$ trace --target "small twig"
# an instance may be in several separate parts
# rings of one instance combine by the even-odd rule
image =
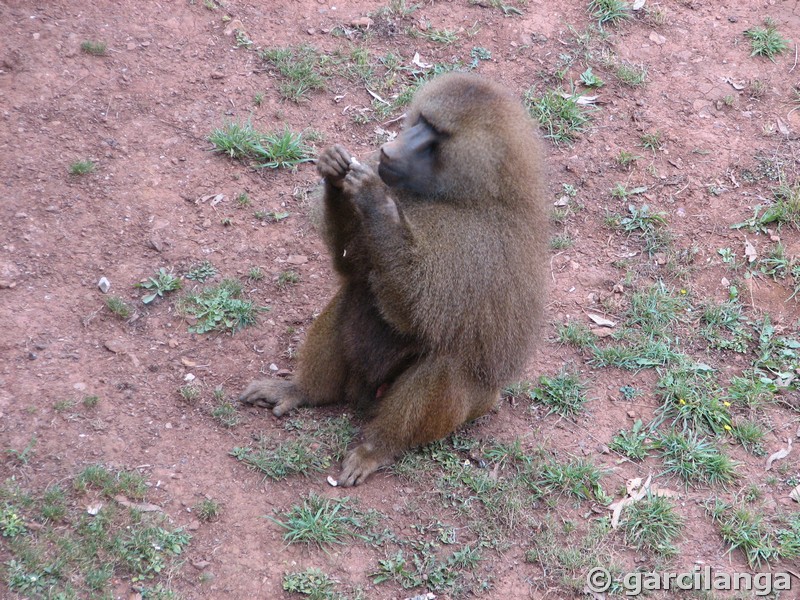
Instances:
[[[792,73],[796,67],[798,63],[798,44],[796,44],[795,47],[795,58],[794,63],[792,67],[789,71],[789,73]]]
[[[374,98],[380,102],[388,106],[391,106],[391,103],[386,101],[377,94],[371,91],[369,88],[365,87],[366,91]]]
[[[387,125],[392,124],[401,120],[405,118],[406,117],[406,113],[404,113],[397,117],[384,122],[382,125]]]

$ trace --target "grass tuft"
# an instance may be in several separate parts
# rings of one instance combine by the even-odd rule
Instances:
[[[768,18],[764,20],[764,27],[756,27],[746,30],[745,35],[751,40],[751,56],[764,56],[774,62],[775,57],[788,49],[790,40],[783,38],[777,30],[775,22],[772,19]]]
[[[106,42],[100,41],[94,41],[89,40],[82,42],[80,47],[83,52],[90,55],[97,56],[105,56],[107,51],[107,46]]]
[[[593,17],[598,20],[598,25],[602,28],[605,24],[614,25],[631,18],[631,9],[629,4],[623,0],[589,0],[588,9]]]
[[[193,292],[179,300],[177,306],[179,313],[194,320],[194,324],[189,326],[189,332],[194,333],[207,333],[211,331],[220,331],[234,333],[256,322],[257,313],[265,308],[256,306],[253,301],[241,299],[242,285],[235,279],[225,279],[217,285],[207,287],[199,292]]]
[[[570,143],[574,141],[579,133],[586,131],[587,125],[591,120],[588,109],[580,101],[582,96],[574,91],[569,94],[556,90],[550,90],[539,96],[535,95],[534,87],[525,94],[525,101],[530,113],[546,133],[545,137],[552,139],[555,144]]]
[[[213,130],[208,139],[214,146],[214,151],[224,153],[234,159],[253,161],[258,168],[292,168],[302,163],[311,161],[312,149],[305,144],[303,133],[296,133],[287,128],[280,132],[262,133],[256,130],[249,121],[239,123],[232,121],[227,121],[219,128]]]
[[[626,543],[631,543],[639,549],[651,551],[665,557],[672,557],[678,553],[672,541],[680,534],[683,527],[683,520],[669,499],[665,497],[648,495],[648,496],[626,508],[621,524],[625,533]]]
[[[96,165],[93,161],[89,160],[81,160],[72,163],[69,168],[69,174],[78,176],[81,175],[85,175],[91,173],[95,170]]]

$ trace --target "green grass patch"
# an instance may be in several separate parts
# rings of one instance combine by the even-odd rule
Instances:
[[[188,329],[190,333],[207,333],[213,331],[218,331],[234,333],[256,322],[258,312],[266,309],[266,307],[257,307],[253,301],[241,299],[242,286],[239,281],[232,279],[225,279],[217,285],[207,287],[197,292],[192,292],[179,299],[177,307],[179,313],[194,320],[194,324],[190,325]]]
[[[648,452],[652,447],[652,435],[649,430],[645,428],[641,419],[637,419],[630,431],[626,430],[622,430],[612,438],[608,448],[623,455],[632,460],[641,461],[648,456]]]
[[[303,543],[309,546],[314,545],[321,549],[337,544],[343,544],[348,540],[364,537],[364,533],[371,525],[370,519],[366,514],[354,508],[349,497],[335,498],[325,498],[311,492],[308,496],[304,497],[302,503],[292,507],[281,516],[283,520],[268,516],[267,518],[285,530],[284,539],[288,544]]]
[[[266,49],[261,52],[261,58],[279,72],[283,80],[279,86],[279,92],[283,98],[298,103],[308,101],[308,93],[325,88],[325,79],[321,73],[322,57],[318,51],[309,45],[300,45],[295,47],[273,48]]]
[[[627,570],[623,565],[612,562],[614,554],[612,550],[613,531],[608,517],[589,520],[584,531],[579,531],[569,522],[559,520],[558,525],[549,517],[537,527],[536,534],[531,536],[531,548],[525,553],[525,561],[537,565],[542,570],[539,579],[551,589],[560,591],[553,597],[578,598],[584,595],[587,574],[593,569],[602,567],[608,570],[611,576],[608,594],[623,596],[622,576]]]
[[[82,42],[80,46],[82,52],[94,56],[105,56],[107,52],[107,46],[106,42],[98,41],[87,40]]]
[[[600,484],[604,471],[586,459],[575,458],[567,462],[560,462],[553,460],[543,464],[539,473],[538,483],[546,492],[553,493],[566,494],[580,500],[595,500],[604,505],[611,501]]]
[[[755,422],[745,420],[741,420],[735,423],[730,433],[742,446],[748,452],[758,457],[766,455],[763,443],[766,436],[766,431],[762,426]]]
[[[313,151],[306,143],[304,134],[294,132],[287,128],[277,132],[262,133],[255,129],[249,121],[240,122],[226,121],[222,126],[212,131],[208,139],[214,146],[214,151],[226,154],[231,158],[253,162],[257,168],[292,168],[302,163],[311,161]]]
[[[730,410],[731,403],[724,399],[724,392],[717,382],[717,374],[708,368],[691,365],[681,365],[666,370],[661,376],[657,384],[658,392],[663,404],[657,411],[656,419],[659,424],[668,418],[686,428],[696,431],[703,431],[721,435],[731,431],[732,427],[732,418]]]
[[[754,27],[745,31],[745,35],[751,40],[751,56],[762,56],[768,58],[775,63],[774,57],[786,51],[789,47],[790,40],[783,38],[777,29],[776,23],[770,18],[765,18],[763,27]]]
[[[618,80],[622,83],[630,87],[639,87],[643,85],[647,82],[647,78],[648,72],[646,66],[642,64],[636,64],[625,62],[621,62],[616,65],[614,73]]]
[[[629,3],[623,0],[590,0],[588,4],[588,10],[593,18],[597,19],[598,25],[601,29],[605,25],[616,25],[623,21],[630,19],[632,15]]]
[[[136,287],[150,291],[149,293],[142,297],[142,303],[147,304],[152,302],[157,298],[163,298],[167,293],[179,290],[182,284],[180,278],[172,274],[172,272],[162,267],[158,271],[155,275],[142,282],[136,284]]]
[[[585,394],[587,384],[581,381],[578,374],[570,371],[565,367],[553,377],[543,376],[539,377],[539,385],[528,392],[529,397],[535,401],[540,402],[549,408],[549,413],[554,413],[564,416],[573,416],[584,411],[584,405],[588,400]]]
[[[730,300],[722,303],[709,302],[703,309],[701,317],[701,324],[700,335],[709,342],[710,347],[720,350],[728,350],[740,353],[746,353],[753,339],[748,320],[743,313],[743,307],[738,300]]]
[[[306,475],[324,471],[334,462],[342,459],[348,443],[352,440],[355,430],[346,416],[321,421],[311,420],[292,419],[286,422],[287,427],[298,432],[297,438],[284,441],[279,441],[263,436],[252,446],[232,448],[230,454],[253,469],[263,473],[265,477],[277,481],[299,474]]]
[[[681,432],[673,430],[661,435],[657,442],[658,449],[666,467],[665,473],[676,475],[687,484],[730,485],[736,478],[736,466],[733,460],[719,448],[709,439],[700,436],[695,432],[689,431]]]
[[[86,466],[73,480],[73,486],[77,491],[85,493],[91,490],[98,490],[105,496],[110,498],[116,495],[121,494],[131,499],[143,499],[147,492],[146,478],[136,470],[127,470],[113,471],[100,464]]]
[[[283,590],[288,592],[307,596],[309,600],[346,600],[346,596],[339,594],[336,590],[338,582],[322,571],[315,568],[309,568],[304,571],[286,573],[283,578],[282,583]]]
[[[5,504],[0,504],[0,531],[4,536],[6,559],[2,574],[3,582],[12,593],[31,598],[111,598],[123,581],[144,597],[173,597],[168,582],[180,567],[180,558],[190,541],[190,536],[180,529],[166,527],[166,517],[157,513],[147,513],[121,508],[112,498],[116,493],[136,498],[124,476],[130,471],[113,472],[95,464],[73,479],[71,488],[53,485],[40,492],[24,492],[8,479],[0,488],[0,497],[5,498]],[[87,495],[92,495],[95,488],[108,499],[87,513]],[[154,596],[156,589],[162,595]]]
[[[209,279],[210,279],[217,275],[218,271],[210,261],[206,260],[191,266],[184,276],[187,279],[202,283]]]
[[[91,173],[96,169],[96,165],[93,161],[89,160],[82,160],[71,163],[69,169],[69,173],[76,176],[85,175]]]
[[[591,332],[590,327],[572,320],[565,324],[559,324],[557,332],[558,342],[563,344],[567,344],[580,350],[591,347],[597,340],[597,336]]]
[[[216,519],[221,513],[221,505],[216,501],[210,498],[206,498],[193,506],[193,512],[201,522],[210,522]]]
[[[673,557],[678,553],[674,545],[674,540],[680,533],[685,522],[676,511],[672,501],[665,497],[649,495],[641,500],[625,508],[622,519],[620,523],[625,534],[626,543],[634,546],[638,549],[654,552],[659,555],[666,557]]]
[[[107,296],[104,300],[105,305],[108,310],[117,317],[124,320],[129,318],[133,312],[130,306],[121,298],[114,296]]]
[[[570,93],[565,93],[559,90],[549,90],[541,95],[536,95],[535,89],[531,88],[525,95],[525,103],[531,115],[540,125],[545,132],[545,136],[557,144],[573,142],[579,134],[585,131],[591,119],[590,112],[586,105],[581,103],[581,94],[574,91]]]
[[[763,512],[753,512],[743,506],[737,506],[717,500],[708,509],[724,541],[729,547],[728,553],[738,550],[744,553],[750,566],[754,568],[759,567],[764,563],[776,559],[780,556],[780,550],[776,547],[774,534],[764,520]]]

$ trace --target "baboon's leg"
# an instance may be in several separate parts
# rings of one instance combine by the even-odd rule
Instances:
[[[393,382],[381,399],[376,415],[364,428],[364,441],[348,453],[344,461],[340,484],[346,486],[357,485],[378,468],[392,462],[401,452],[422,444],[443,438],[464,423],[488,412],[496,402],[498,391],[477,384],[455,367],[454,363],[446,359],[438,359],[419,363],[411,367]]]

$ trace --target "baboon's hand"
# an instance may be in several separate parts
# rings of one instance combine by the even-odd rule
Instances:
[[[239,397],[239,401],[244,404],[268,408],[272,408],[273,415],[280,417],[303,403],[301,396],[290,382],[278,380],[258,380],[252,382]]]
[[[353,162],[343,182],[342,188],[345,195],[352,199],[353,204],[362,215],[367,215],[386,217],[393,222],[399,222],[399,215],[396,203],[387,193],[386,188],[376,171],[362,163]]]
[[[326,149],[317,160],[317,167],[318,173],[328,181],[332,185],[338,188],[342,188],[344,179],[351,167],[353,160],[348,151],[342,146],[337,144]]]

